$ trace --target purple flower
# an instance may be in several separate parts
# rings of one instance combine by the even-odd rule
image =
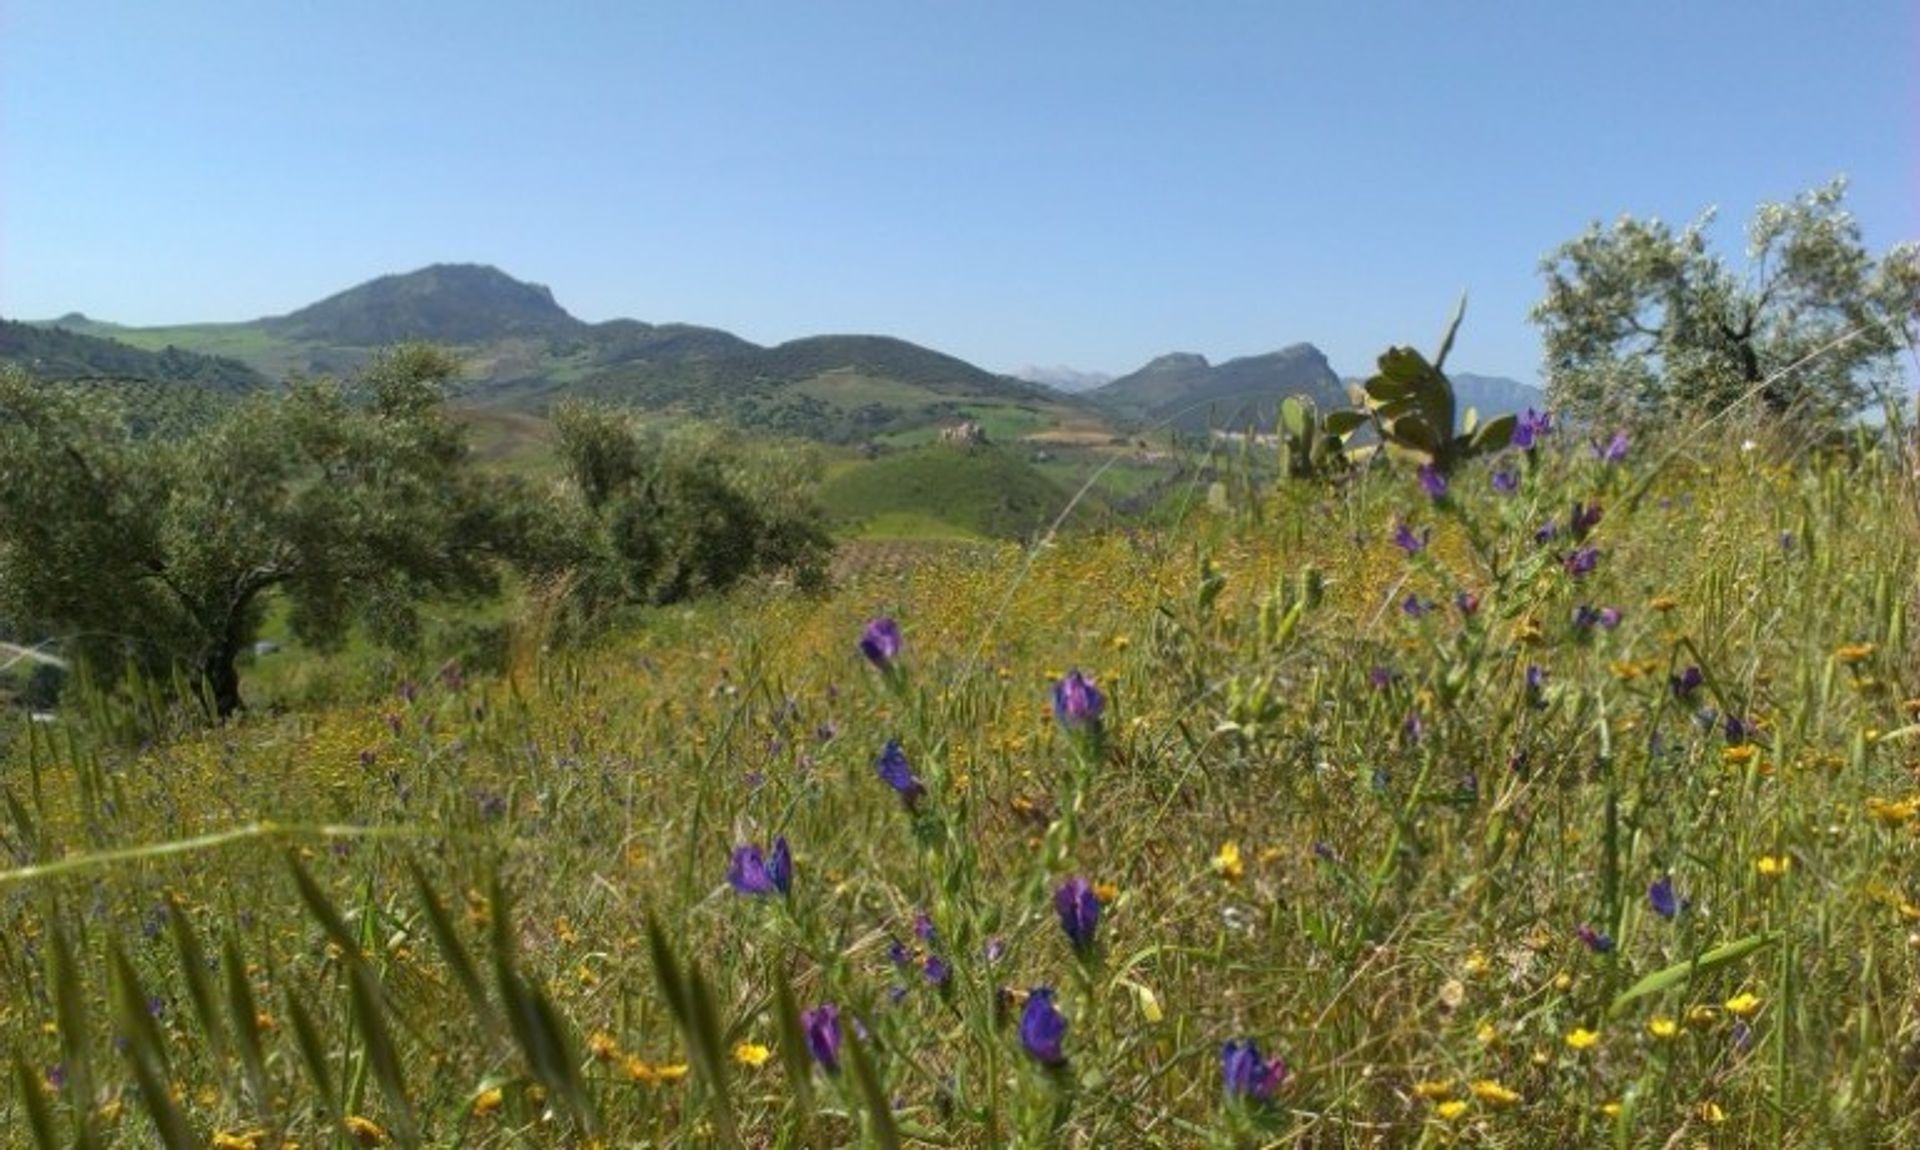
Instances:
[[[1104,711],[1105,698],[1096,686],[1076,669],[1053,686],[1053,701],[1056,718],[1067,727],[1097,725]]]
[[[1543,544],[1557,538],[1559,531],[1558,524],[1554,520],[1550,519],[1534,532],[1534,542]]]
[[[901,796],[909,810],[913,810],[925,793],[924,785],[913,775],[909,762],[897,740],[889,740],[876,763],[876,769],[880,777]]]
[[[782,836],[776,839],[771,860],[766,860],[758,844],[745,844],[735,848],[727,875],[727,882],[740,894],[757,896],[784,895],[790,891],[792,875],[792,862],[787,840]]]
[[[1075,876],[1064,883],[1056,890],[1054,902],[1062,927],[1076,951],[1084,953],[1092,947],[1100,915],[1100,902],[1085,877]]]
[[[931,918],[923,911],[915,911],[913,929],[915,936],[928,945],[932,945],[936,942],[937,931]]]
[[[1618,608],[1610,607],[1604,607],[1599,610],[1599,624],[1604,628],[1610,630],[1618,627],[1623,619],[1623,614]]]
[[[1402,603],[1401,607],[1404,614],[1413,619],[1423,618],[1430,610],[1430,605],[1419,598],[1418,594],[1409,594]]]
[[[1576,628],[1584,630],[1599,624],[1601,616],[1599,611],[1589,605],[1582,604],[1576,608],[1573,618],[1573,624]]]
[[[1629,452],[1630,439],[1626,431],[1620,430],[1615,432],[1607,444],[1603,446],[1596,441],[1592,445],[1593,456],[1608,465],[1622,463]]]
[[[1665,919],[1671,920],[1690,905],[1688,901],[1682,898],[1676,893],[1671,875],[1662,877],[1649,885],[1647,893],[1649,903],[1654,912]]]
[[[1742,1054],[1748,1053],[1752,1046],[1753,1032],[1748,1023],[1743,1020],[1736,1020],[1731,1030],[1730,1036],[1731,1044],[1736,1052]]]
[[[1480,605],[1480,600],[1477,594],[1467,591],[1461,591],[1456,597],[1456,606],[1463,616],[1470,617],[1476,615]]]
[[[1669,676],[1671,690],[1676,699],[1686,699],[1704,683],[1704,677],[1699,667],[1691,665],[1680,672]]]
[[[929,955],[923,965],[923,975],[928,984],[937,988],[946,986],[951,978],[952,970],[946,960],[937,955]]]
[[[1596,567],[1599,555],[1598,549],[1591,546],[1584,546],[1577,549],[1565,559],[1564,566],[1569,576],[1577,578],[1590,574]]]
[[[825,1003],[816,1008],[803,1011],[800,1020],[806,1045],[813,1058],[830,1074],[837,1073],[839,1066],[839,1056],[842,1039],[837,1004]]]
[[[1423,492],[1436,502],[1445,498],[1448,492],[1448,481],[1445,475],[1441,473],[1431,464],[1422,464],[1418,470],[1418,481]]]
[[[1546,669],[1537,664],[1529,664],[1525,672],[1525,679],[1527,687],[1533,691],[1539,691],[1543,689],[1549,674]]]
[[[898,939],[893,939],[888,949],[888,960],[896,967],[906,966],[912,959],[912,954],[908,947]]]
[[[1537,412],[1529,407],[1517,420],[1510,441],[1512,446],[1523,449],[1529,449],[1535,446],[1538,438],[1550,433],[1552,429],[1551,415],[1546,412]]]
[[[1409,712],[1402,725],[1401,734],[1403,743],[1410,746],[1416,745],[1424,738],[1425,726],[1419,711],[1415,710]]]
[[[1403,521],[1397,521],[1393,539],[1394,544],[1400,548],[1409,556],[1416,556],[1425,550],[1430,539],[1431,529],[1425,529],[1417,536],[1411,527]]]
[[[1739,745],[1745,743],[1754,731],[1751,724],[1736,716],[1730,714],[1724,717],[1723,728],[1724,736],[1727,742],[1732,745]]]
[[[858,644],[860,651],[869,661],[882,670],[891,670],[893,660],[900,652],[902,645],[902,637],[898,624],[891,617],[878,617],[868,622]]]
[[[1592,504],[1575,503],[1571,515],[1571,530],[1575,540],[1583,540],[1586,536],[1603,518],[1603,508],[1598,502]]]
[[[1043,1066],[1051,1068],[1063,1066],[1066,1061],[1063,1044],[1068,1022],[1053,1004],[1054,991],[1049,987],[1042,986],[1030,989],[1019,1025],[1020,1040],[1027,1053]]]
[[[1517,473],[1509,469],[1495,470],[1491,477],[1491,486],[1496,493],[1503,495],[1510,495],[1518,490],[1519,480]]]
[[[983,952],[986,962],[990,964],[997,963],[1006,953],[1006,944],[1004,938],[997,936],[992,936],[986,941]]]
[[[1388,667],[1376,665],[1369,670],[1368,681],[1371,688],[1377,691],[1388,689],[1397,677],[1395,673]]]
[[[1250,1039],[1228,1041],[1222,1047],[1221,1060],[1224,1089],[1228,1099],[1265,1103],[1270,1102],[1287,1077],[1288,1071],[1283,1059],[1277,1056],[1270,1061],[1263,1059],[1255,1042]]]
[[[1597,930],[1589,924],[1583,922],[1577,929],[1576,933],[1580,940],[1594,953],[1604,954],[1613,951],[1615,944],[1613,939],[1605,933]]]

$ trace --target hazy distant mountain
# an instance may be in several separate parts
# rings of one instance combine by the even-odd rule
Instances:
[[[1053,388],[1068,393],[1085,392],[1105,385],[1115,378],[1111,373],[1078,370],[1067,366],[1051,366],[1027,365],[1011,373],[1013,377]]]
[[[1271,353],[1234,359],[1215,365],[1196,353],[1172,353],[1156,358],[1138,370],[1087,393],[1085,397],[1121,418],[1153,425],[1165,422],[1186,430],[1243,429],[1249,425],[1271,428],[1279,402],[1290,394],[1312,398],[1323,410],[1346,405],[1346,390],[1322,353],[1311,344],[1299,343]]]
[[[1453,371],[1448,376],[1454,386],[1459,407],[1463,411],[1472,406],[1484,417],[1510,412],[1522,412],[1529,408],[1540,410],[1546,407],[1545,394],[1540,388],[1506,377],[1488,376]]]

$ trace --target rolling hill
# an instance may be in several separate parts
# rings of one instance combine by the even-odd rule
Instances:
[[[853,443],[969,419],[989,418],[1001,425],[1094,435],[1108,428],[1097,409],[1038,385],[987,372],[964,361],[899,339],[870,335],[821,335],[764,348],[718,328],[620,319],[589,325],[565,311],[546,287],[523,282],[484,264],[444,264],[372,280],[282,316],[246,322],[149,328],[120,327],[72,315],[39,327],[68,334],[108,338],[138,349],[193,348],[233,357],[267,377],[350,372],[391,343],[417,338],[452,346],[465,355],[469,370],[461,398],[470,405],[538,413],[560,399],[591,398],[729,422],[751,430],[802,436],[826,442]]]
[[[59,322],[64,326],[48,326],[0,320],[0,362],[17,364],[34,377],[45,380],[110,380],[189,385],[220,392],[239,393],[267,385],[268,377],[232,358],[200,354],[167,344],[156,351],[66,329],[66,322],[90,323],[77,314]]]

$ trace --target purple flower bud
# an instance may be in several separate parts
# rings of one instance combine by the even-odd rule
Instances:
[[[1495,470],[1491,477],[1491,485],[1494,491],[1501,495],[1510,495],[1516,492],[1519,486],[1519,478],[1516,472],[1509,469]]]
[[[1097,725],[1103,715],[1105,698],[1094,684],[1076,669],[1053,686],[1053,701],[1056,718],[1065,726],[1074,727]]]
[[[1571,531],[1576,541],[1583,540],[1592,529],[1599,524],[1603,516],[1603,509],[1597,502],[1590,505],[1585,503],[1575,503],[1571,515]]]
[[[896,621],[889,617],[878,617],[868,623],[858,643],[860,651],[873,665],[882,670],[891,669],[892,662],[902,649],[902,635]]]
[[[1084,877],[1074,876],[1057,888],[1054,900],[1057,913],[1063,929],[1075,950],[1084,954],[1092,947],[1101,912],[1099,901],[1091,886]]]
[[[1537,412],[1529,407],[1517,420],[1510,442],[1512,446],[1522,449],[1533,448],[1540,437],[1550,433],[1552,429],[1551,415],[1546,412]]]
[[[1576,608],[1573,618],[1573,624],[1576,628],[1584,630],[1589,629],[1598,624],[1600,620],[1600,612],[1589,605],[1582,604]]]
[[[1456,606],[1463,616],[1470,617],[1476,615],[1480,605],[1479,595],[1469,591],[1462,591],[1456,597]]]
[[[1229,1041],[1223,1045],[1221,1057],[1224,1091],[1230,1101],[1270,1102],[1289,1074],[1284,1061],[1277,1056],[1269,1062],[1261,1057],[1257,1044],[1250,1039]]]
[[[1613,939],[1605,933],[1597,930],[1589,924],[1583,923],[1577,929],[1576,933],[1582,943],[1595,953],[1605,954],[1614,950],[1615,944]]]
[[[1649,903],[1654,912],[1665,919],[1671,920],[1690,905],[1689,901],[1677,895],[1672,879],[1669,875],[1662,877],[1649,885],[1647,892]]]
[[[1393,539],[1394,544],[1403,550],[1409,557],[1418,555],[1426,549],[1430,540],[1431,528],[1424,529],[1417,536],[1409,525],[1403,521],[1397,521]]]
[[[1559,527],[1554,520],[1550,519],[1534,532],[1534,542],[1543,544],[1551,541],[1559,535]]]
[[[1575,550],[1564,562],[1565,569],[1571,577],[1578,578],[1589,574],[1595,569],[1599,556],[1598,550],[1591,546],[1584,546]]]
[[[1034,987],[1029,992],[1019,1025],[1019,1035],[1023,1047],[1029,1055],[1042,1065],[1051,1068],[1063,1066],[1066,1061],[1063,1044],[1068,1022],[1053,1004],[1054,992],[1050,987]]]
[[[837,1073],[842,1037],[837,1004],[826,1003],[816,1008],[802,1011],[800,1022],[807,1047],[813,1058],[830,1074]]]
[[[1418,594],[1409,594],[1401,604],[1402,612],[1411,619],[1419,619],[1425,616],[1430,610],[1430,605],[1419,598]]]
[[[1375,690],[1385,690],[1391,686],[1397,676],[1390,668],[1383,666],[1375,666],[1370,669],[1368,677],[1369,685]]]
[[[937,955],[929,955],[923,965],[923,975],[928,984],[937,988],[946,986],[951,978],[952,970],[946,960]]]
[[[909,762],[897,740],[889,740],[876,763],[876,769],[881,778],[900,795],[910,811],[916,808],[918,802],[925,794],[924,785],[913,775]]]
[[[889,961],[896,967],[906,966],[912,959],[912,954],[908,947],[897,939],[893,939],[890,944],[888,950]]]
[[[1623,614],[1618,608],[1606,607],[1599,611],[1599,624],[1604,628],[1610,630],[1618,627],[1623,619]]]
[[[1448,481],[1445,475],[1441,473],[1431,464],[1422,464],[1418,470],[1418,481],[1423,492],[1436,502],[1445,498],[1448,492]]]
[[[986,941],[983,952],[986,962],[990,964],[997,963],[1006,953],[1006,942],[1001,936],[992,936]]]
[[[726,880],[738,894],[756,896],[785,895],[790,888],[792,872],[791,856],[784,836],[776,839],[772,861],[768,862],[758,844],[744,844],[734,849]]]
[[[1680,672],[1669,676],[1671,691],[1678,700],[1687,698],[1704,683],[1704,677],[1699,667],[1691,665]]]
[[[1625,430],[1616,431],[1608,443],[1603,446],[1596,441],[1593,445],[1593,453],[1596,458],[1609,465],[1621,463],[1626,459],[1630,446],[1630,438]]]

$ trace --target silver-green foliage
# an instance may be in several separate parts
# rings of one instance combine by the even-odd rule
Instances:
[[[0,616],[56,635],[97,672],[111,674],[130,664],[153,676],[183,669],[210,709],[224,716],[240,706],[237,657],[254,639],[270,594],[288,598],[297,635],[321,647],[340,643],[357,620],[382,639],[404,641],[415,633],[415,605],[425,596],[482,594],[492,589],[509,519],[491,484],[470,472],[462,431],[445,408],[441,390],[459,367],[446,353],[415,345],[393,350],[351,385],[315,380],[251,398],[197,434],[165,440],[135,437],[104,399],[42,385],[16,373],[0,374]]]
[[[1657,219],[1622,218],[1608,228],[1596,223],[1544,259],[1546,294],[1531,313],[1543,336],[1549,396],[1555,409],[1578,416],[1644,418],[1683,412],[1714,413],[1752,393],[1775,414],[1790,410],[1829,424],[1890,396],[1920,308],[1920,244],[1902,243],[1876,258],[1866,251],[1858,222],[1844,207],[1846,182],[1837,179],[1790,202],[1761,205],[1748,228],[1747,267],[1735,268],[1711,249],[1706,234],[1713,212],[1678,231]]]

